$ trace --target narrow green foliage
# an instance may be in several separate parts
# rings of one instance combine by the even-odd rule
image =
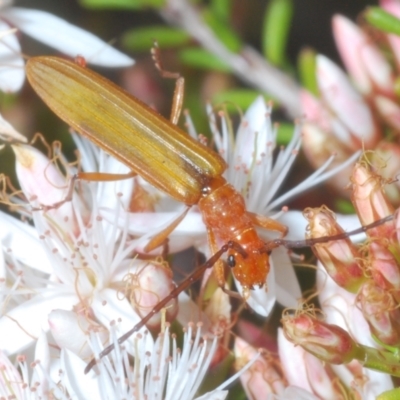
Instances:
[[[154,7],[159,8],[163,7],[165,3],[165,0],[79,0],[81,5],[85,7],[92,8],[101,8],[124,9],[137,9]]]
[[[232,1],[230,0],[212,0],[210,5],[212,13],[219,19],[222,21],[229,21],[229,19],[231,11]]]
[[[248,89],[232,89],[217,93],[212,99],[212,104],[217,106],[223,103],[229,113],[239,113],[243,110],[246,110],[259,95],[259,92]]]
[[[385,32],[389,33],[393,33],[400,36],[400,20],[393,15],[385,11],[379,7],[368,7],[364,14],[365,20],[373,26]]]
[[[293,137],[293,133],[295,128],[293,124],[287,123],[279,123],[278,126],[277,138],[276,141],[278,145],[286,145],[291,141]]]
[[[271,0],[265,14],[262,35],[262,42],[263,52],[266,58],[272,63],[278,66],[284,66],[286,58],[285,57],[287,41],[293,13],[293,5],[292,0]]]
[[[190,40],[190,36],[183,30],[172,28],[162,25],[155,25],[153,26],[149,26],[133,29],[125,33],[122,39],[122,43],[125,48],[131,51],[148,51],[153,45],[156,40],[160,48],[168,48],[180,46],[187,44]]]
[[[230,67],[220,59],[207,51],[199,48],[186,48],[179,53],[179,57],[182,62],[187,65],[193,67],[206,70],[226,72],[230,72]]]
[[[400,399],[400,388],[397,388],[390,390],[382,393],[376,397],[376,400],[396,400]]]
[[[335,208],[337,211],[338,212],[349,215],[351,214],[355,214],[355,209],[353,205],[349,200],[345,199],[339,199],[335,201]]]
[[[316,55],[315,51],[309,48],[306,48],[301,51],[299,55],[298,62],[298,69],[302,86],[314,95],[318,95],[319,92],[317,83],[316,74]]]

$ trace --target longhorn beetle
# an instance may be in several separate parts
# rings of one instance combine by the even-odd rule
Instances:
[[[226,164],[219,154],[193,139],[173,123],[163,118],[149,107],[100,75],[75,63],[56,57],[34,57],[29,60],[26,67],[28,79],[34,90],[55,113],[77,132],[88,138],[131,169],[131,173],[117,178],[127,178],[138,174],[151,184],[187,206],[197,205],[205,222],[212,257],[195,270],[134,327],[118,339],[119,345],[147,323],[149,319],[200,277],[206,269],[213,267],[219,286],[223,287],[225,282],[224,269],[221,256],[227,252],[227,263],[243,289],[243,297],[248,298],[250,289],[264,286],[270,268],[269,255],[272,250],[281,245],[289,247],[303,247],[327,241],[326,237],[298,242],[290,242],[281,238],[266,243],[257,235],[256,226],[280,232],[283,238],[287,231],[285,226],[271,219],[248,212],[243,197],[222,177]],[[158,246],[161,239],[165,239],[182,219],[184,215],[152,241],[145,250],[150,250]],[[76,179],[109,180],[116,178],[108,175],[79,173]],[[387,218],[350,233],[360,232],[380,224],[391,218]],[[112,343],[100,353],[100,358],[106,355],[115,347]],[[84,370],[86,374],[97,362],[93,359]],[[348,233],[328,238],[334,240],[348,237]],[[220,249],[217,245],[218,241],[225,243]]]

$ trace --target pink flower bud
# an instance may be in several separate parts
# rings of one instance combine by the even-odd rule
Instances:
[[[13,145],[12,147],[16,157],[16,171],[22,190],[30,203],[32,207],[40,209],[65,200],[68,192],[69,184],[66,179],[49,159],[36,149],[27,145]],[[47,214],[56,220],[57,225],[62,226],[66,232],[73,232],[76,236],[79,232],[75,219],[73,205],[71,201],[67,201],[57,208],[46,210]]]
[[[379,95],[378,96],[374,96],[372,100],[375,106],[380,114],[389,125],[398,131],[400,128],[400,108],[396,101],[396,100]]]
[[[395,34],[388,34],[387,37],[397,64],[398,70],[400,66],[400,37]],[[400,3],[396,0],[380,0],[380,6],[386,11],[392,14],[398,18],[400,18]]]
[[[358,296],[359,303],[364,316],[368,323],[372,333],[383,343],[392,346],[398,347],[400,343],[400,311],[397,307],[398,302],[393,297],[391,293],[379,287],[373,282],[373,281],[369,281],[364,284]]]
[[[359,143],[352,143],[350,132],[337,117],[331,114],[320,101],[307,91],[302,90],[300,94],[300,99],[303,112],[305,116],[305,120],[302,126],[302,148],[310,164],[316,169],[320,168],[334,153],[335,157],[331,165],[332,169],[341,165],[359,148]],[[340,190],[348,185],[348,177],[351,172],[351,167],[349,166],[330,178],[330,183]]]
[[[140,316],[144,317],[163,299],[168,296],[175,286],[172,280],[172,271],[163,263],[157,263],[153,261],[152,263],[146,263],[139,267],[135,274],[130,274],[127,284],[129,294],[127,294],[131,302],[137,309]],[[166,306],[167,319],[171,319],[176,316],[178,304],[175,298]],[[156,313],[147,324],[148,327],[159,327],[162,318],[161,313]]]
[[[381,289],[391,291],[391,292],[396,291],[400,293],[400,274],[399,267],[394,256],[387,248],[388,243],[381,243],[376,241],[369,244],[369,264],[373,280]]]
[[[361,92],[365,94],[370,94],[374,90],[389,96],[393,96],[393,77],[390,65],[384,58],[380,52],[364,32],[355,24],[343,16],[336,15],[333,20],[333,30],[336,44],[347,69]]]
[[[275,394],[279,395],[283,394],[285,387],[285,380],[281,373],[277,360],[274,360],[272,356],[265,355],[264,357],[260,357],[250,368],[240,375],[240,380],[245,391],[249,399],[259,400],[266,399],[271,394]],[[234,350],[237,361],[236,363],[238,368],[247,363],[257,355],[257,350],[252,347],[246,342],[238,337],[236,337]]]
[[[383,181],[380,175],[376,174],[366,162],[360,162],[355,165],[351,179],[352,185],[352,201],[356,209],[357,213],[362,225],[367,225],[394,213],[394,208],[388,200],[383,188]],[[367,234],[371,237],[379,237],[392,238],[394,234],[394,223],[390,221],[373,229],[368,230]]]
[[[400,146],[396,143],[382,141],[377,147],[375,152],[372,153],[372,165],[382,166],[379,172],[388,183],[385,187],[385,191],[391,203],[391,204],[400,205],[400,183],[398,179],[398,172],[400,169]],[[400,109],[399,114],[400,116]]]
[[[109,332],[94,322],[89,320],[86,316],[80,315],[72,311],[57,309],[50,312],[48,319],[50,329],[55,341],[60,348],[65,348],[76,354],[83,359],[89,359],[93,354],[92,350],[88,345],[88,334],[89,330],[94,330],[96,326],[101,330],[101,338],[104,343],[108,342]]]
[[[319,243],[312,246],[313,252],[323,265],[328,273],[337,284],[349,291],[356,292],[365,279],[363,271],[357,260],[360,257],[357,249],[352,243],[349,237],[345,239],[331,241],[324,243]],[[332,212],[324,206],[319,208],[307,208],[303,214],[309,223],[307,230],[307,238],[316,238],[335,235],[344,233],[344,230],[338,225]]]
[[[336,115],[348,130],[350,134],[346,144],[351,148],[357,149],[361,147],[362,141],[368,149],[373,146],[379,138],[379,133],[372,114],[367,104],[359,93],[353,88],[346,75],[339,67],[326,57],[319,55],[317,58],[317,78],[322,97]]]
[[[300,346],[296,346],[285,337],[282,329],[278,329],[278,338],[279,354],[283,371],[290,387],[297,388],[301,388],[309,393],[315,394],[320,399],[333,399],[338,397],[337,386],[335,383],[336,378],[333,374],[329,366],[318,358],[308,352]],[[281,396],[282,399],[292,398],[294,399],[303,398],[299,395],[292,397]]]
[[[357,349],[357,344],[353,341],[348,333],[339,326],[328,324],[319,320],[312,315],[304,314],[292,316],[286,314],[282,319],[282,323],[284,331],[285,337],[290,341],[296,345],[300,345],[306,350],[321,360],[334,364],[340,364],[349,362],[353,359]]]

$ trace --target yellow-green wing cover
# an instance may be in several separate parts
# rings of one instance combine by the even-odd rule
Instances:
[[[178,200],[189,205],[196,204],[201,196],[201,190],[207,185],[211,178],[221,175],[226,167],[224,160],[215,152],[191,138],[188,134],[184,132],[141,102],[127,93],[119,87],[91,70],[57,57],[34,57],[29,60],[26,67],[29,81],[35,91],[52,110],[76,131],[83,135],[136,172],[151,184]]]

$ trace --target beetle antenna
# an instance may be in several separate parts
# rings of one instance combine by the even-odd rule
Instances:
[[[336,235],[319,237],[320,238],[314,238],[302,240],[294,240],[276,239],[272,241],[273,245],[276,245],[276,247],[283,245],[287,248],[300,248],[312,246],[319,243],[325,243],[331,241],[342,240],[354,235],[362,233],[374,228],[394,219],[396,214],[392,214],[379,220],[351,231],[342,233]]]
[[[170,301],[176,298],[179,294],[185,290],[195,282],[201,278],[206,270],[213,267],[215,263],[219,260],[222,255],[230,249],[233,249],[239,253],[245,258],[247,257],[246,251],[237,243],[233,241],[229,241],[223,246],[203,264],[194,270],[193,273],[188,276],[167,296],[162,300],[139,322],[130,330],[120,337],[118,339],[117,343],[121,344],[133,334],[143,327],[153,316],[155,314],[167,306]],[[109,354],[115,348],[115,344],[112,343],[101,351],[98,357],[100,359]],[[94,357],[86,366],[84,372],[86,374],[96,365],[97,361]]]

